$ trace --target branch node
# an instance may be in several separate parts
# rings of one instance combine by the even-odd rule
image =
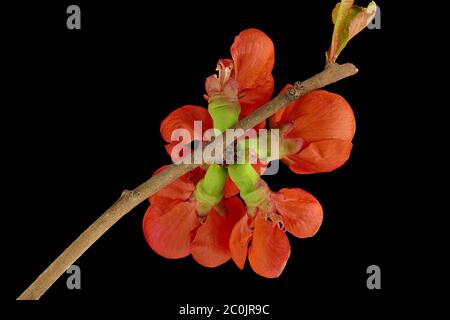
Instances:
[[[294,88],[298,91],[302,90],[304,88],[303,84],[304,83],[300,81],[296,81],[294,84]]]
[[[289,101],[293,101],[296,100],[297,96],[297,90],[293,87],[288,89],[287,88],[286,94],[287,92],[287,97]]]
[[[140,192],[133,190],[126,190],[122,191],[121,199],[122,198],[134,198],[139,196],[140,194]]]
[[[287,90],[288,99],[291,101],[293,101],[297,99],[302,95],[304,90],[304,86],[302,82],[298,81],[297,80],[294,84],[294,86]]]

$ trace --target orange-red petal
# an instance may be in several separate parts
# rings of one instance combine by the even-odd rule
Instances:
[[[204,172],[201,168],[197,168],[192,171],[180,177],[161,189],[156,193],[149,198],[152,203],[157,197],[162,197],[170,199],[186,200],[189,199],[195,189],[195,184],[204,176]],[[170,166],[166,165],[157,170],[153,175],[157,175],[158,174]]]
[[[235,71],[235,77],[239,84],[240,88],[241,117],[245,116],[258,107],[267,102],[273,93],[273,88],[274,84],[272,75],[272,71],[274,63],[274,46],[272,41],[266,34],[259,30],[255,29],[247,29],[242,32],[236,37],[231,49],[231,54],[233,59]]]
[[[185,105],[185,106],[178,108],[171,113],[162,121],[160,129],[161,134],[164,140],[169,143],[172,143],[171,138],[172,133],[175,129],[179,129],[181,128],[186,129],[190,133],[191,141],[194,140],[194,121],[202,121],[202,131],[200,134],[202,135],[205,130],[212,128],[212,120],[209,114],[207,109],[199,106],[191,105]]]
[[[353,112],[347,101],[339,95],[322,90],[317,90],[307,94],[285,108],[282,118],[282,123],[293,122],[293,127],[286,136],[289,138],[301,138],[308,143],[324,140],[334,139],[351,141],[355,132],[355,120]]]
[[[255,272],[260,275],[267,278],[274,278],[279,277],[285,267],[290,254],[290,246],[289,241],[284,231],[280,230],[278,226],[272,222],[266,220],[258,214],[255,219],[253,239],[248,253],[250,265]]]
[[[216,267],[228,261],[231,257],[229,245],[230,236],[233,228],[236,223],[245,214],[244,207],[240,199],[235,197],[222,201],[222,205],[225,210],[224,215],[219,214],[215,209],[211,210],[208,214],[205,223],[200,226],[192,243],[191,250],[193,258],[200,264],[207,267]]]
[[[160,217],[167,213],[170,209],[179,203],[183,202],[183,200],[174,199],[170,199],[159,197],[155,197],[151,203],[144,216],[144,220],[148,218],[147,213],[147,211],[150,216],[150,212],[155,217]],[[150,211],[150,206],[152,207]]]
[[[293,189],[284,188],[272,195],[272,200],[276,207],[278,212],[282,215],[285,229],[296,237],[303,238],[312,237],[320,228],[323,218],[323,210],[320,204],[316,198],[307,192],[297,188]]]
[[[234,64],[236,80],[238,80],[241,88],[254,88],[265,82],[270,75],[271,75],[274,63],[274,46],[270,38],[262,31],[255,29],[248,29],[243,31],[237,36],[230,50]]]
[[[286,133],[285,138],[296,139],[302,139],[304,146],[302,150],[296,154],[290,155],[283,159],[294,172],[305,174],[331,171],[343,165],[347,160],[350,154],[352,147],[352,141],[355,131],[355,120],[353,112],[350,106],[344,98],[336,94],[331,93],[324,90],[316,90],[305,95],[278,112],[270,118],[270,124],[272,128],[280,127],[284,124],[291,124],[291,129]],[[284,90],[291,86],[287,86]]]
[[[198,167],[188,173],[190,181],[195,185],[202,179],[204,178],[206,172],[202,167]]]
[[[270,100],[273,94],[274,82],[273,76],[270,74],[264,82],[260,83],[257,87],[253,88],[242,89],[239,94],[241,98],[239,99],[241,107],[241,112],[239,118],[241,119],[252,113],[255,110],[263,105]],[[265,121],[260,124],[260,128],[265,128]]]
[[[231,257],[237,266],[242,270],[244,267],[247,256],[248,248],[249,243],[252,237],[253,231],[251,227],[252,221],[246,213],[234,226],[231,234],[229,243],[230,249]]]
[[[224,186],[224,197],[226,198],[230,198],[238,194],[239,193],[239,189],[237,187],[228,175]]]
[[[146,240],[150,247],[157,253],[165,258],[174,259],[182,258],[188,256],[191,252],[190,248],[192,239],[195,232],[200,223],[195,211],[196,207],[195,202],[172,200],[167,200],[164,208],[158,207],[162,203],[156,200],[148,209],[144,217],[143,224],[143,229]]]
[[[322,172],[330,172],[342,166],[349,158],[352,148],[352,143],[344,140],[330,139],[332,140],[324,140],[311,143],[297,154],[288,156],[284,159],[292,171],[299,174],[310,174]]]

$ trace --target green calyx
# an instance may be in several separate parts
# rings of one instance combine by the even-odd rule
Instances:
[[[227,170],[223,167],[216,164],[211,164],[208,168],[204,178],[197,183],[194,195],[198,203],[197,211],[199,215],[205,215],[215,206],[220,202],[223,196],[223,192],[225,183],[227,176]]]
[[[233,164],[228,167],[228,173],[231,179],[240,190],[240,195],[246,204],[250,215],[254,215],[257,207],[269,212],[271,206],[269,198],[270,190],[265,182],[260,177],[251,164]]]
[[[209,211],[219,203],[223,196],[224,187],[227,177],[227,170],[222,166],[216,164],[212,164],[208,168],[204,178],[197,184],[194,195],[198,203],[197,211],[199,215],[207,215]],[[208,111],[213,120],[214,128],[222,132],[236,124],[239,120],[240,106],[238,99],[225,95],[217,95],[209,98]]]
[[[252,165],[248,163],[242,164],[233,164],[228,166],[228,173],[231,179],[235,184],[239,188],[241,195],[249,193],[255,190],[260,179],[259,174],[255,170]]]
[[[238,100],[232,99],[227,99],[226,97],[216,96],[218,97],[211,98],[208,105],[208,110],[213,120],[214,128],[220,130],[218,131],[223,132],[237,123],[239,119],[239,115],[241,110],[240,105]]]
[[[250,208],[265,207],[268,197],[268,192],[271,192],[270,191],[265,184],[262,184],[256,188],[252,191],[247,193],[242,193],[240,194],[242,198],[248,207]]]

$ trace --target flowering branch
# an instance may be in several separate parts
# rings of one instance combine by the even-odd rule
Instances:
[[[168,168],[155,175],[133,190],[125,190],[117,201],[107,210],[89,227],[59,256],[39,276],[17,299],[22,300],[38,300],[63,273],[96,241],[121,218],[142,202],[168,184],[199,166],[201,164],[185,164],[177,165],[173,164]],[[318,89],[358,73],[358,69],[351,63],[343,64],[329,63],[323,71],[303,82],[296,82],[294,86],[270,101],[237,123],[233,128],[246,130],[250,129],[265,120],[284,107],[308,92]],[[212,159],[202,159],[205,163]],[[216,139],[213,143],[221,139]]]

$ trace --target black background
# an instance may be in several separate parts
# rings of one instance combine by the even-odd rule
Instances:
[[[202,97],[205,78],[213,73],[218,58],[227,57],[235,35],[249,27],[259,28],[270,36],[275,45],[276,55],[274,74],[277,92],[287,83],[305,79],[322,70],[332,31],[330,14],[336,1],[300,1],[288,3],[211,3],[199,4],[191,2],[158,4],[130,2],[59,1],[52,4],[24,4],[2,14],[15,14],[8,25],[5,65],[8,69],[5,92],[11,96],[3,120],[12,126],[4,134],[6,150],[5,184],[12,193],[8,198],[12,231],[7,247],[11,270],[6,295],[12,301],[86,228],[117,199],[123,189],[135,187],[149,177],[156,169],[169,162],[159,130],[160,122],[174,109],[185,104],[206,105]],[[68,290],[65,284],[67,275],[63,275],[42,298],[47,304],[59,299],[68,303],[107,300],[140,301],[151,313],[164,312],[167,318],[175,318],[179,308],[187,303],[199,305],[246,304],[270,304],[273,317],[300,313],[311,308],[311,302],[344,301],[351,305],[364,305],[373,310],[382,309],[392,298],[400,280],[392,256],[397,254],[395,222],[396,208],[385,203],[396,194],[395,170],[392,140],[392,117],[387,117],[386,94],[386,81],[393,76],[389,71],[396,62],[390,46],[393,41],[391,13],[383,0],[378,2],[382,9],[381,30],[366,30],[356,37],[338,58],[340,62],[352,61],[361,70],[357,75],[326,88],[345,97],[353,107],[358,125],[351,158],[343,167],[331,173],[310,175],[295,175],[283,165],[277,175],[264,178],[274,191],[284,187],[301,187],[316,196],[324,208],[324,223],[315,238],[300,240],[290,236],[292,251],[287,267],[279,279],[268,280],[255,275],[247,264],[242,272],[230,262],[218,268],[208,269],[199,265],[190,257],[180,260],[167,260],[154,253],[145,242],[141,229],[142,217],[149,203],[141,204],[112,228],[75,263],[82,269],[82,290]],[[81,5],[82,30],[66,29],[66,9],[69,4]],[[366,268],[372,264],[380,265],[382,272],[382,290],[368,290]]]

